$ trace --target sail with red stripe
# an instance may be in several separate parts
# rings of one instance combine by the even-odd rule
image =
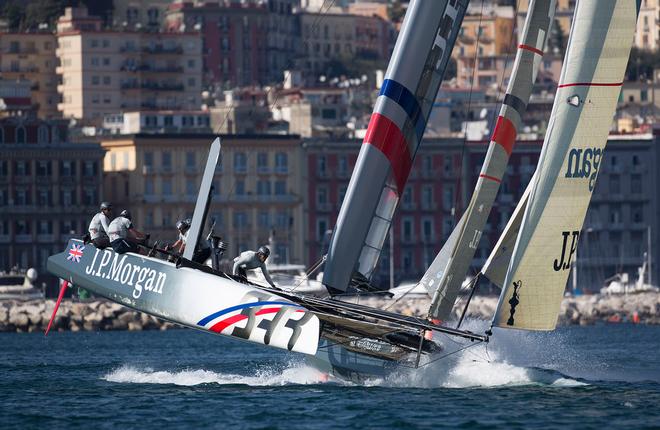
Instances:
[[[574,257],[586,213],[596,181],[620,91],[635,31],[638,3],[634,0],[580,0],[577,4],[563,67],[543,147],[508,268],[493,324],[498,327],[537,330],[551,330],[555,328],[561,303],[572,261]]]
[[[488,151],[471,200],[465,213],[452,235],[456,239],[447,241],[422,278],[420,282],[433,298],[429,314],[432,318],[444,320],[449,317],[462,284],[465,279],[481,237],[508,163],[522,119],[531,94],[556,8],[556,0],[533,0],[530,5],[506,93],[492,135]]]
[[[322,282],[332,290],[346,291],[353,276],[370,278],[377,263],[395,211],[404,188],[447,65],[468,4],[468,0],[414,0],[410,3],[381,88],[338,218],[329,246]]]

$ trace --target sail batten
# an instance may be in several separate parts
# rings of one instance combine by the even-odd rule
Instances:
[[[472,197],[466,210],[463,222],[458,224],[452,234],[453,240],[448,240],[420,282],[427,288],[433,298],[429,313],[429,317],[445,320],[450,314],[462,284],[466,276],[485,227],[490,212],[507,166],[524,113],[528,104],[556,7],[556,0],[533,0],[530,4],[518,50],[514,62],[511,76],[491,138],[487,154]],[[430,280],[434,280],[433,286],[426,284]]]
[[[497,327],[536,330],[551,330],[555,328],[561,302],[587,210],[597,177],[632,43],[637,13],[636,2],[629,0],[581,0],[577,5],[564,62],[548,129],[515,244],[504,280],[504,285],[493,322]]]
[[[355,270],[367,278],[372,275],[391,225],[391,221],[406,183],[432,107],[468,4],[468,0],[415,0],[410,3],[382,86],[337,221],[329,246],[323,280],[324,284],[334,290],[346,291]]]

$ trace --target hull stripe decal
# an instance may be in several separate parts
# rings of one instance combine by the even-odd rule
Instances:
[[[412,164],[412,158],[406,140],[397,125],[388,118],[378,113],[373,113],[364,139],[364,143],[373,145],[381,151],[387,158],[390,162],[397,186],[397,191],[400,196],[408,177]]]
[[[622,86],[624,82],[614,83],[590,83],[586,82],[588,83],[574,83],[564,84],[558,85],[558,88],[572,87],[575,86],[604,86],[611,87]]]
[[[499,116],[497,120],[492,140],[500,145],[507,153],[510,157],[515,141],[516,135],[516,131],[515,127],[511,121],[505,117]]]
[[[526,50],[534,53],[538,55],[543,56],[543,51],[534,47],[527,45],[523,44],[519,44],[518,47],[520,49]]]
[[[421,114],[421,108],[414,94],[400,83],[390,79],[384,79],[379,96],[384,96],[396,102],[407,114],[416,131],[418,141],[421,141],[423,135],[425,120]],[[420,120],[421,122],[421,130],[420,127]]]
[[[487,179],[494,181],[498,183],[501,183],[501,180],[493,176],[491,176],[484,174],[480,174],[479,177]]]
[[[252,307],[268,305],[283,305],[302,308],[302,307],[290,302],[276,301],[265,301],[261,302],[254,302],[238,305],[221,310],[210,315],[200,320],[196,325],[204,326],[214,319],[220,316],[234,311],[241,310],[245,308]]]
[[[209,330],[216,333],[220,333],[226,328],[249,317],[246,315],[241,314],[237,314],[232,316],[218,322],[212,326]],[[278,312],[282,307],[277,307],[275,308],[265,308],[260,310],[255,313],[255,316],[274,313]],[[294,312],[303,312],[305,311],[300,309]]]

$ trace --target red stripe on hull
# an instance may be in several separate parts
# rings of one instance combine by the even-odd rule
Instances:
[[[501,146],[507,153],[510,156],[514,145],[517,132],[516,131],[515,127],[511,121],[505,117],[499,116],[497,120],[495,128],[493,134],[492,140]]]
[[[621,83],[574,83],[564,84],[558,85],[558,89],[559,88],[578,86],[604,86],[611,87],[622,86],[624,82],[619,82]]]
[[[396,181],[398,194],[401,195],[412,166],[412,160],[408,145],[400,129],[396,124],[386,117],[377,113],[373,113],[363,143],[371,144],[377,148],[387,157],[390,162],[394,176]]]
[[[236,323],[248,318],[246,315],[240,314],[235,315],[220,321],[211,327],[210,330],[216,333],[220,333],[226,328]],[[255,313],[256,316],[272,313],[278,312],[282,307],[278,307],[276,308],[265,308],[260,310]]]
[[[534,53],[538,55],[543,56],[544,52],[541,50],[531,46],[523,44],[518,45],[519,50],[520,49],[523,49]]]
[[[491,180],[497,182],[497,183],[501,183],[501,180],[495,177],[484,174],[480,174],[479,177]]]

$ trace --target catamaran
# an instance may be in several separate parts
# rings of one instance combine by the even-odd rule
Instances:
[[[399,368],[423,366],[422,358],[441,359],[461,345],[475,345],[489,341],[492,330],[477,334],[460,328],[463,317],[451,328],[449,321],[507,165],[529,99],[554,17],[556,0],[531,0],[511,75],[476,188],[467,209],[420,282],[433,300],[427,315],[407,316],[341,300],[344,292],[367,290],[422,138],[428,118],[468,5],[468,0],[411,1],[409,6],[324,260],[323,283],[330,297],[319,297],[290,288],[276,289],[239,279],[220,270],[217,263],[210,267],[191,262],[195,245],[202,239],[212,192],[212,179],[222,151],[219,138],[211,146],[184,254],[170,262],[163,258],[169,252],[153,247],[147,255],[128,253],[121,255],[71,238],[65,251],[48,258],[48,271],[64,280],[58,303],[68,285],[76,284],[117,303],[187,327],[305,354],[321,369],[335,376],[354,380],[385,375]],[[483,268],[471,283],[472,291],[482,276],[502,288],[491,329],[554,330],[560,306],[621,87],[635,29],[639,0],[579,0],[576,6],[566,54],[537,170]],[[428,333],[439,333],[459,341],[442,343],[428,339]]]

